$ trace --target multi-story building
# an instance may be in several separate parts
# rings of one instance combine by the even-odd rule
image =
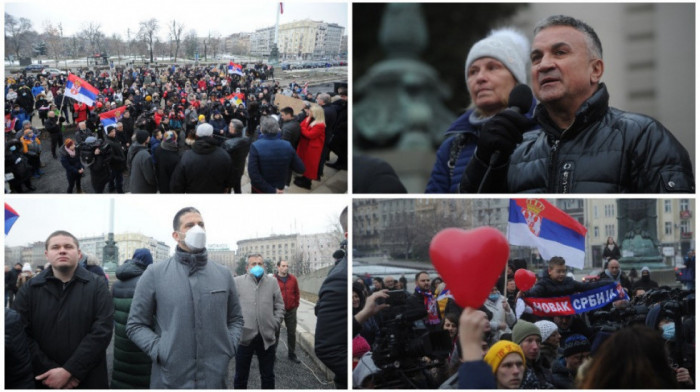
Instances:
[[[341,51],[341,45],[345,28],[337,24],[307,19],[279,25],[278,48],[281,59],[290,59],[303,60],[336,57]],[[275,40],[274,26],[254,31],[251,37],[251,54],[255,56],[268,56]]]
[[[236,258],[236,251],[230,249],[228,244],[208,244],[207,246],[208,260],[216,262],[227,267],[231,272],[235,271],[237,261]]]
[[[252,35],[251,33],[250,42],[250,55],[255,56],[261,57],[269,55],[273,44],[274,44],[275,29],[274,26],[256,30]]]
[[[115,235],[115,241],[119,251],[118,263],[119,265],[123,264],[126,260],[131,259],[135,250],[141,248],[145,248],[149,249],[153,257],[154,263],[166,260],[170,255],[170,246],[163,242],[139,233],[123,233]],[[103,242],[100,246],[100,259],[102,253],[101,248],[104,244],[104,239]]]
[[[229,53],[235,55],[246,55],[250,54],[251,50],[251,43],[252,33],[241,32],[232,34],[225,39],[224,44],[224,53]]]
[[[336,234],[332,233],[320,233],[307,235],[296,234],[288,235],[276,235],[267,237],[252,239],[246,239],[237,242],[237,246],[236,259],[239,260],[247,255],[254,253],[260,253],[264,258],[276,263],[281,260],[286,260],[290,262],[290,266],[295,263],[303,262],[306,266],[305,270],[312,271],[323,267],[333,263],[332,255],[334,251],[338,249],[340,240]]]

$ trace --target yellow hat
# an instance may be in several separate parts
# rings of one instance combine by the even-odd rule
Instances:
[[[510,341],[504,340],[499,341],[491,347],[484,358],[484,361],[491,366],[494,375],[503,360],[508,354],[513,353],[518,353],[522,358],[524,366],[526,362],[524,354],[520,346]]]
[[[153,98],[149,95],[150,96],[146,96],[145,99],[146,101],[150,102],[152,99]]]
[[[201,113],[198,117],[199,121],[203,121],[205,120],[205,116],[202,114]]]

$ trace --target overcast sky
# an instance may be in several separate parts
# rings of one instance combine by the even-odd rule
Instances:
[[[240,240],[268,236],[272,234],[292,234],[298,232],[304,234],[329,232],[348,202],[346,195],[284,195],[270,198],[266,195],[242,197],[238,195],[157,195],[135,195],[131,194],[114,198],[83,195],[38,196],[6,197],[4,201],[21,215],[5,238],[5,246],[17,246],[45,240],[50,233],[56,230],[67,230],[79,238],[107,233],[109,229],[110,200],[115,198],[115,233],[138,232],[164,242],[174,248],[176,242],[171,238],[173,217],[182,207],[193,206],[201,212],[205,223],[208,244],[228,244],[231,249],[236,248],[236,242]]]
[[[130,0],[110,2],[92,2],[86,1],[63,0],[59,1],[15,1],[5,3],[5,12],[17,18],[22,17],[30,19],[34,30],[40,33],[44,31],[45,20],[55,24],[62,23],[65,36],[71,36],[87,27],[90,22],[99,24],[104,34],[109,37],[115,33],[126,39],[127,28],[133,33],[138,30],[139,22],[153,18],[157,19],[161,27],[159,33],[161,40],[166,40],[168,30],[167,25],[173,20],[185,24],[185,34],[194,29],[200,37],[205,36],[210,32],[227,36],[233,33],[252,32],[257,29],[273,26],[276,21],[276,13],[279,3],[267,0],[205,1],[136,1]],[[347,28],[348,24],[348,2],[344,1],[325,2],[287,1],[282,3],[284,12],[280,17],[280,24],[306,19],[335,23]]]

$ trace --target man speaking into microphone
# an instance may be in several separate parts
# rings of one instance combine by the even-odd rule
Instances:
[[[547,18],[537,24],[530,54],[532,82],[534,93],[539,102],[534,117],[541,128],[534,136],[523,139],[524,126],[528,124],[525,117],[514,110],[507,110],[497,114],[483,127],[489,131],[481,133],[474,156],[466,167],[459,186],[460,192],[511,193],[694,193],[694,177],[688,152],[662,124],[648,116],[626,112],[608,106],[609,96],[605,84],[601,82],[604,70],[601,42],[593,29],[584,22],[567,16],[558,15]]]

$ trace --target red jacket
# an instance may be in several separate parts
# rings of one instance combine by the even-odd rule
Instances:
[[[300,294],[298,285],[296,277],[290,273],[287,275],[287,279],[286,283],[282,281],[280,277],[276,273],[274,276],[276,277],[281,291],[285,306],[285,310],[290,310],[299,307]]]
[[[297,148],[297,154],[303,162],[306,169],[304,173],[304,177],[314,180],[318,179],[318,167],[320,162],[325,140],[325,123],[318,123],[313,126],[310,125],[311,118],[307,117],[301,124],[301,136]]]

